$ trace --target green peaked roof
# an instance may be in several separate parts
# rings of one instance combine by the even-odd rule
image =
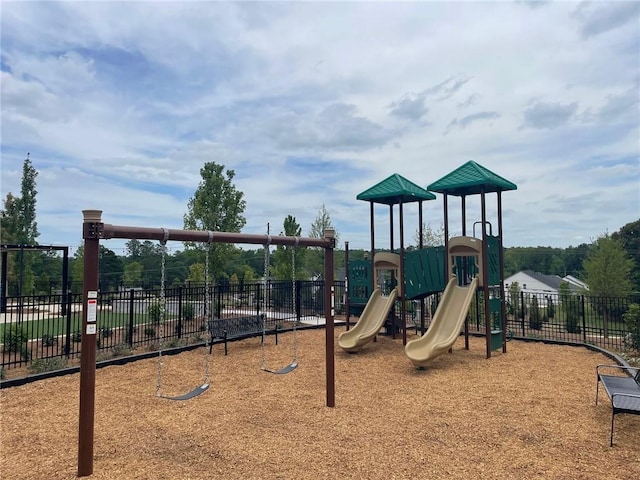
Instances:
[[[486,193],[510,190],[516,190],[517,186],[513,183],[487,169],[474,161],[469,161],[452,172],[429,185],[428,190],[440,193],[459,196],[477,194],[483,191]]]
[[[357,195],[357,200],[363,200],[390,205],[428,200],[435,200],[435,195],[407,179],[398,174],[394,174],[375,185]]]

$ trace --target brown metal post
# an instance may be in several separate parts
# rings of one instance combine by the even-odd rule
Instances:
[[[397,280],[401,287],[402,294],[400,295],[401,305],[401,321],[403,333],[403,345],[406,345],[407,341],[406,326],[406,321],[405,288],[404,281],[405,277],[404,270],[404,222],[403,203],[401,199],[399,206],[400,247],[400,268],[399,277]]]
[[[424,245],[423,238],[423,203],[421,200],[418,205],[419,234],[418,248],[422,249]],[[423,296],[421,296],[420,301],[420,316],[421,334],[424,335],[425,331],[425,301]]]
[[[325,339],[326,349],[325,353],[326,361],[326,407],[335,407],[335,378],[334,313],[334,285],[333,281],[335,232],[332,228],[324,231],[324,238],[333,242],[330,246],[325,247],[324,264],[325,294]]]
[[[84,267],[83,274],[83,297],[80,376],[79,409],[78,464],[77,477],[91,476],[93,472],[93,454],[95,407],[96,345],[97,324],[96,319],[99,258],[99,242],[103,226],[101,218],[102,210],[83,210]],[[91,300],[91,308],[88,307]]]
[[[483,281],[483,292],[484,306],[485,326],[486,352],[486,357],[487,359],[491,357],[491,322],[489,304],[488,268],[487,253],[486,216],[486,195],[484,189],[481,189],[482,237],[482,259],[483,271],[481,272]]]
[[[374,217],[374,202],[370,200],[370,235],[371,251],[370,256],[372,277],[371,282],[371,292],[373,293],[376,287],[376,278],[374,257],[375,257],[375,226]]]
[[[505,293],[504,280],[504,262],[503,235],[502,212],[502,198],[501,191],[497,191],[498,234],[499,238],[498,246],[499,250],[499,264],[500,284],[501,316],[502,341],[503,353],[507,353],[506,336],[507,334],[506,329],[507,325],[506,320]]]
[[[344,294],[345,296],[344,303],[346,319],[346,330],[350,330],[350,311],[349,288],[349,242],[345,240],[345,283]]]

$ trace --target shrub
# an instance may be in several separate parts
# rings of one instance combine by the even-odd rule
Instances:
[[[186,320],[193,320],[195,316],[195,309],[193,304],[189,302],[188,302],[183,305],[182,314],[183,312],[183,319]]]
[[[640,305],[636,304],[630,304],[627,311],[623,316],[625,327],[629,334],[625,338],[625,345],[629,350],[639,352],[640,354]]]
[[[4,380],[6,377],[6,372],[4,367],[0,367],[0,380]]]
[[[27,332],[23,328],[22,326],[15,324],[11,324],[7,333],[6,334],[4,349],[7,352],[26,352],[27,343],[29,339]]]
[[[155,302],[150,304],[147,312],[153,324],[160,324],[163,318],[163,313],[164,309],[163,305],[159,302]]]
[[[547,311],[547,315],[548,319],[551,319],[555,318],[555,306],[552,298],[550,296],[548,299]]]
[[[118,344],[111,348],[111,355],[115,358],[117,357],[130,355],[132,352],[132,350],[128,345],[124,344]]]
[[[103,338],[107,338],[111,336],[113,333],[113,329],[109,327],[101,327],[100,330],[101,334]]]
[[[67,359],[63,357],[55,357],[51,358],[39,358],[34,360],[28,368],[29,371],[33,373],[42,373],[50,371],[61,370],[67,366]]]
[[[144,335],[148,338],[157,336],[156,335],[156,329],[153,327],[146,327],[144,330]]]
[[[543,321],[539,310],[537,297],[534,295],[532,298],[530,307],[529,324],[530,328],[536,330],[541,330],[543,325]]]
[[[59,342],[57,337],[50,334],[44,334],[41,339],[41,342],[43,346],[47,347],[51,347]]]
[[[71,337],[73,342],[76,343],[80,343],[82,339],[82,335],[80,331],[74,331]]]

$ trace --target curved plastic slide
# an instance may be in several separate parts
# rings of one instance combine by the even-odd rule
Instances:
[[[416,367],[424,367],[435,358],[448,351],[455,342],[459,335],[467,315],[469,307],[476,291],[479,277],[474,278],[470,285],[463,287],[457,286],[457,277],[452,277],[447,286],[429,327],[427,331],[422,337],[408,342],[405,347],[406,354]]]
[[[373,339],[382,327],[389,312],[394,304],[397,294],[397,290],[393,289],[388,296],[383,296],[380,289],[376,289],[370,297],[356,325],[351,329],[340,334],[338,338],[338,345],[347,352],[356,352]]]

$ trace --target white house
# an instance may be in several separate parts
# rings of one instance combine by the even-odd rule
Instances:
[[[530,270],[523,270],[512,275],[505,279],[505,294],[508,296],[509,289],[512,283],[517,282],[520,290],[526,294],[537,296],[539,301],[543,300],[547,296],[558,296],[560,284],[564,282],[568,284],[570,289],[576,293],[584,290],[588,290],[588,285],[572,276],[561,277],[557,275],[550,275],[544,274]]]

